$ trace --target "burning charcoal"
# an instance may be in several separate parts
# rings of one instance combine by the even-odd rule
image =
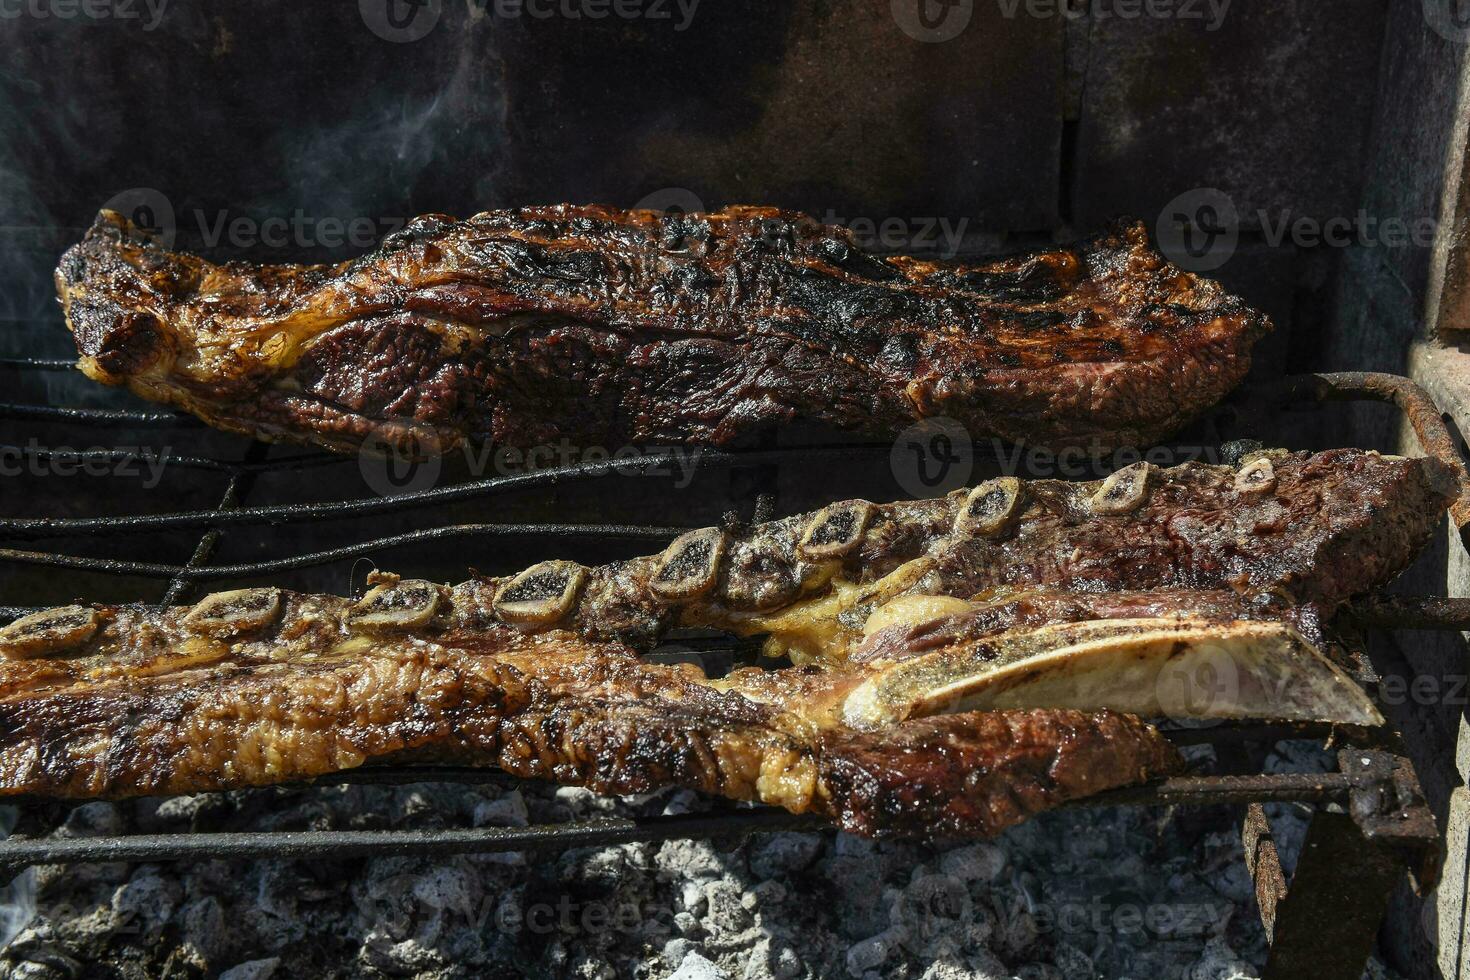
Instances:
[[[279,957],[268,957],[238,964],[224,971],[220,975],[219,980],[270,980],[275,974],[281,962]]]
[[[707,891],[703,883],[692,880],[685,880],[681,886],[679,900],[682,910],[697,916],[704,914],[708,907]]]
[[[894,946],[893,938],[885,934],[868,938],[850,946],[844,958],[848,972],[854,976],[859,976],[882,965],[888,958]]]
[[[226,928],[224,908],[216,897],[208,896],[185,905],[181,914],[183,943],[193,949],[206,964],[225,950],[229,940],[229,934]]]
[[[473,825],[478,826],[492,825],[497,826],[526,826],[528,822],[528,813],[526,804],[519,790],[511,790],[504,797],[491,801],[484,801],[475,807],[473,815]]]
[[[711,961],[707,959],[698,952],[690,951],[685,956],[676,970],[670,975],[669,980],[729,980],[728,975]]]
[[[127,824],[115,803],[97,802],[78,806],[70,812],[62,826],[57,829],[56,837],[83,837],[114,836],[124,832]]]
[[[112,912],[114,926],[121,929],[137,929],[146,932],[157,932],[168,920],[179,903],[181,888],[175,879],[161,876],[157,869],[143,865],[127,883],[117,889],[112,896]]]
[[[738,932],[750,926],[752,922],[750,914],[743,904],[744,890],[740,882],[730,878],[720,878],[706,885],[707,910],[701,918],[702,925],[712,934]]]
[[[990,882],[997,878],[1005,866],[1005,856],[1003,851],[992,845],[979,843],[956,848],[946,853],[940,861],[940,872],[964,882]]]
[[[795,873],[808,867],[821,851],[824,841],[819,834],[783,832],[758,836],[753,839],[750,849],[750,864],[752,872],[764,878],[772,878]]]

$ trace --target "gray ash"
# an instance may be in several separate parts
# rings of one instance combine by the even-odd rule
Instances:
[[[993,841],[942,847],[896,842],[875,843],[838,833],[775,833],[726,844],[681,840],[543,853],[363,859],[46,867],[33,871],[36,914],[0,954],[0,977],[32,980],[100,976],[135,978],[224,976],[230,980],[285,980],[297,977],[540,977],[743,980],[850,977],[866,980],[1069,980],[1094,977],[1206,980],[1256,976],[1266,950],[1242,857],[1235,811],[1121,808],[1051,812]],[[268,790],[78,807],[54,833],[67,837],[170,831],[422,828],[558,822],[604,814],[643,815],[701,810],[713,805],[686,791],[610,801],[579,789],[507,782],[504,786],[413,785]],[[1280,806],[1273,813],[1285,862],[1292,864],[1305,814]],[[1296,747],[1271,760],[1279,768],[1313,767],[1316,756]]]

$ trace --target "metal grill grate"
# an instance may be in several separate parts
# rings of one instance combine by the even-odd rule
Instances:
[[[240,530],[337,522],[357,533],[382,514],[413,510],[431,514],[447,505],[520,491],[615,479],[629,464],[609,461],[469,480],[395,496],[287,504],[250,504],[253,485],[265,474],[302,474],[341,462],[339,457],[301,451],[273,458],[264,444],[250,443],[232,459],[203,455],[170,457],[170,465],[224,479],[224,489],[212,510],[50,518],[0,517],[0,536],[33,546],[0,548],[0,566],[133,577],[162,582],[159,603],[184,603],[200,583],[256,578],[343,561],[368,551],[431,542],[535,536],[568,545],[601,540],[664,542],[687,529],[679,526],[539,521],[439,524],[388,536],[363,534],[350,544],[243,562],[214,563],[223,538]],[[1080,806],[1252,804],[1255,827],[1247,820],[1248,851],[1259,894],[1278,896],[1261,910],[1272,927],[1285,882],[1260,884],[1276,863],[1258,804],[1276,801],[1341,804],[1355,814],[1345,825],[1314,818],[1379,866],[1411,867],[1425,884],[1434,879],[1436,830],[1407,763],[1395,753],[1395,741],[1359,732],[1328,732],[1320,726],[1224,725],[1168,733],[1178,745],[1211,744],[1227,770],[1259,759],[1264,747],[1286,737],[1327,737],[1359,746],[1342,754],[1336,773],[1308,775],[1251,771],[1188,776],[1093,797]],[[688,837],[738,839],[756,832],[821,828],[819,821],[768,808],[722,804],[715,812],[639,819],[601,819],[556,825],[421,831],[334,831],[171,834],[64,840],[15,836],[0,842],[0,874],[13,874],[34,863],[221,858],[277,858],[480,852],[589,846]],[[1250,399],[1258,413],[1291,400],[1373,399],[1393,402],[1406,412],[1427,451],[1459,469],[1460,460],[1436,408],[1408,380],[1376,375],[1291,378],[1264,397]],[[166,432],[201,428],[195,419],[174,412],[3,403],[0,419],[62,426]],[[891,446],[868,444],[794,446],[700,453],[699,469],[754,470],[784,463],[847,459],[882,464]],[[191,556],[182,564],[50,551],[37,543],[66,538],[105,540],[162,531],[198,531]],[[1470,629],[1470,600],[1375,597],[1352,609],[1362,625]],[[511,779],[489,770],[420,766],[366,768],[317,780],[318,784],[439,782],[480,783]],[[682,637],[680,646],[754,663],[755,644],[717,635]],[[0,368],[42,372],[70,371],[70,361],[0,358]],[[113,462],[137,456],[138,450],[67,451],[68,458]],[[1338,868],[1332,884],[1316,900],[1332,908],[1332,888],[1352,888],[1353,868]],[[0,452],[45,461],[52,449],[8,444]],[[1470,524],[1470,505],[1460,502],[1452,515],[1458,528]],[[33,610],[31,605],[0,606],[5,621]],[[771,513],[773,499],[752,500],[758,517]],[[24,806],[55,811],[54,802],[17,800]],[[1292,932],[1321,934],[1319,922]],[[1375,679],[1361,655],[1365,682]],[[1333,927],[1353,926],[1350,916]]]

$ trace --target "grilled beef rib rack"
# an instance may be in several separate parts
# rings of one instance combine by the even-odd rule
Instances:
[[[1108,712],[1181,716],[1160,696],[1162,672],[1213,657],[1232,668],[1231,693],[1186,715],[1376,725],[1383,719],[1351,681],[1278,616],[1317,633],[1316,616],[1394,577],[1422,547],[1461,485],[1443,462],[1342,449],[1320,454],[1255,453],[1233,466],[1135,464],[1095,483],[1000,478],[938,499],[879,505],[853,500],[734,533],[711,527],[684,533],[660,554],[593,568],[553,559],[500,579],[479,577],[455,587],[379,574],[359,602],[258,587],[207,595],[190,609],[72,605],[21,617],[0,632],[0,792],[89,797],[226,789],[307,778],[407,754],[474,763],[626,793],[675,785],[831,815],[849,830],[922,835],[993,834],[1045,806],[1170,771],[1177,762],[1155,730]],[[673,624],[769,635],[774,651],[828,670],[741,671],[717,683],[694,671],[642,665],[613,639],[650,645]],[[993,713],[922,716],[985,707]]]
[[[268,440],[289,440],[356,453],[362,445],[416,454],[440,452],[469,439],[511,445],[721,444],[796,418],[888,438],[923,417],[952,416],[975,434],[1054,444],[1150,445],[1214,404],[1246,376],[1252,344],[1271,328],[1267,318],[1211,282],[1172,266],[1150,246],[1143,223],[1122,224],[1088,242],[974,265],[866,254],[846,229],[764,207],[685,215],[558,205],[484,213],[460,222],[438,214],[416,219],[363,258],[335,266],[225,266],[159,248],[118,213],[103,211],[83,241],[63,256],[55,280],[85,373],[193,413],[214,426]]]

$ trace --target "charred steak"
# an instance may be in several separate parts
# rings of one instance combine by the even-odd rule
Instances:
[[[360,259],[335,266],[218,265],[156,247],[117,213],[105,212],[60,262],[55,283],[88,376],[194,413],[212,425],[253,436],[357,451],[364,443],[422,454],[469,440],[531,446],[566,439],[583,446],[648,442],[724,444],[758,428],[799,418],[886,438],[922,417],[958,418],[975,435],[1056,444],[1144,445],[1165,437],[1240,383],[1269,320],[1214,283],[1177,269],[1150,247],[1143,224],[1124,224],[1084,244],[968,265],[868,255],[847,231],[789,212],[754,207],[683,216],[595,207],[556,206],[483,213],[464,221],[431,215],[416,220]]]

